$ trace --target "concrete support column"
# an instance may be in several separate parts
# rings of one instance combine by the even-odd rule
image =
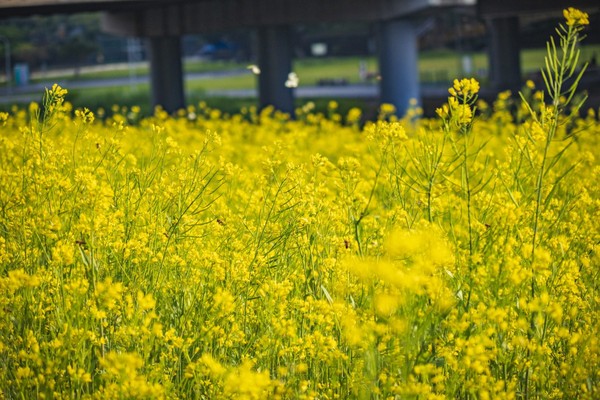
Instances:
[[[399,116],[404,115],[409,106],[410,100],[415,98],[420,104],[420,98],[418,64],[418,52],[417,31],[413,22],[407,19],[396,19],[380,22],[378,36],[379,69],[381,74],[380,89],[380,102],[393,104],[396,108]]]
[[[520,54],[519,37],[519,20],[517,16],[494,18],[488,20],[488,26],[490,34],[489,57],[490,83],[493,88],[497,90],[505,90],[510,89],[515,90],[520,88],[521,82]]]
[[[259,76],[259,104],[260,108],[270,105],[283,112],[294,114],[294,102],[293,89],[285,86],[289,73],[292,72],[292,50],[291,35],[289,27],[285,25],[278,26],[265,26],[258,28],[258,61],[261,72]]]
[[[167,112],[171,113],[177,110],[185,107],[185,100],[183,82],[181,40],[179,36],[161,36],[147,38],[147,44],[149,53],[151,82],[152,100],[153,106],[161,105]]]

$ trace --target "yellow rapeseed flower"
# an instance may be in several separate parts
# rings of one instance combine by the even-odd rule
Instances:
[[[448,90],[451,95],[455,97],[460,97],[471,98],[479,92],[480,88],[479,82],[473,78],[464,78],[460,80],[454,79],[452,87]]]
[[[57,97],[60,98],[64,97],[68,92],[68,90],[63,88],[59,85],[55,83],[54,83],[51,89],[49,94]]]
[[[443,107],[437,108],[436,109],[436,113],[440,118],[444,119],[448,117],[449,115],[449,109],[447,104],[445,104],[441,106]]]
[[[380,107],[380,114],[385,115],[390,115],[395,113],[396,112],[396,108],[393,104],[387,103],[382,103]]]
[[[580,26],[589,25],[589,15],[582,11],[573,7],[568,8],[563,10],[563,15],[566,20],[567,26]]]
[[[91,111],[86,107],[82,109],[84,110],[78,109],[75,112],[76,117],[78,117],[84,123],[91,123],[93,122],[95,118],[93,112]]]
[[[156,301],[151,293],[145,294],[141,291],[138,291],[137,296],[137,300],[139,308],[143,310],[149,310],[153,309],[156,305]]]
[[[379,121],[361,124],[360,109],[352,109],[345,123],[337,119],[339,105],[324,113],[309,102],[294,121],[271,108],[249,107],[240,114],[225,114],[202,103],[173,116],[160,109],[147,119],[135,108],[115,107],[115,113],[101,113],[91,126],[81,122],[92,117],[52,98],[28,108],[12,107],[0,131],[0,348],[5,368],[0,370],[0,391],[9,398],[161,399],[172,398],[243,399],[346,399],[366,397],[442,399],[464,396],[506,400],[522,397],[591,399],[600,382],[599,315],[591,311],[600,299],[594,277],[600,261],[597,243],[600,227],[595,221],[600,189],[595,183],[600,176],[597,114],[563,113],[565,103],[546,104],[530,83],[525,98],[534,97],[526,109],[506,91],[475,120],[475,110],[482,112],[477,81],[466,79],[451,83],[450,99],[437,111],[443,120],[395,118],[393,106],[383,106]],[[563,26],[559,32],[575,36],[581,28]],[[548,139],[554,126],[557,140]]]

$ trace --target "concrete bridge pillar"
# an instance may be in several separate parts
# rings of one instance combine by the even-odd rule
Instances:
[[[380,102],[393,104],[396,108],[398,115],[403,116],[408,108],[411,99],[416,99],[420,104],[420,98],[418,64],[418,47],[416,26],[413,21],[406,19],[394,19],[380,22],[378,36],[379,69],[381,77],[380,86]]]
[[[271,26],[263,26],[258,28],[258,62],[261,72],[258,78],[259,106],[261,108],[271,105],[279,110],[294,115],[294,102],[293,89],[285,86],[289,74],[292,70],[292,48],[291,33],[288,25],[273,25]]]
[[[490,81],[491,86],[497,90],[516,90],[520,88],[521,82],[520,52],[519,39],[519,20],[517,16],[512,16],[508,17],[500,17],[487,19],[490,39],[489,48],[489,59]]]
[[[185,101],[183,79],[181,41],[180,36],[159,36],[147,38],[147,44],[149,53],[152,97],[152,102],[153,106],[161,105],[167,112],[171,113],[185,107]]]

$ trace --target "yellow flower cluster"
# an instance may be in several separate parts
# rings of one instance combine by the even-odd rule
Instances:
[[[49,90],[47,89],[46,91],[48,95],[54,97],[59,98],[63,98],[67,95],[68,91],[68,90],[63,88],[59,85],[55,83]]]
[[[221,118],[203,104],[176,118],[159,113],[131,124],[127,109],[92,119],[88,110],[72,111],[66,102],[53,116],[39,143],[38,131],[28,132],[29,111],[14,109],[7,118],[1,143],[0,285],[0,352],[7,365],[0,373],[0,388],[7,397],[84,398],[355,398],[376,393],[383,397],[456,398],[467,392],[482,398],[515,398],[528,389],[544,397],[592,398],[599,381],[598,298],[594,272],[600,264],[596,247],[600,234],[594,218],[599,204],[597,151],[600,126],[593,114],[558,123],[557,141],[550,143],[546,154],[560,156],[544,174],[550,186],[543,188],[538,240],[532,247],[537,179],[546,144],[541,123],[524,113],[519,122],[501,106],[512,100],[503,93],[490,113],[473,122],[470,136],[442,130],[444,120],[378,121],[358,129],[353,118],[331,120],[313,113],[294,122],[268,110]],[[572,138],[572,132],[580,133],[567,152],[559,146]],[[449,102],[455,113],[464,104]],[[461,150],[463,141],[476,150]],[[458,85],[462,93],[476,89]]]
[[[94,114],[87,108],[82,109],[84,110],[79,110],[79,109],[75,111],[75,116],[79,118],[83,123],[92,123],[94,120]]]
[[[368,398],[595,399],[600,388],[600,288],[598,284],[600,228],[596,220],[600,206],[600,125],[595,112],[564,114],[532,92],[528,104],[504,92],[474,120],[474,111],[478,85],[474,80],[456,81],[440,119],[395,118],[389,105],[382,108],[380,120],[360,125],[356,108],[343,118],[332,102],[329,116],[314,112],[312,105],[301,107],[297,120],[273,110],[248,108],[236,115],[225,115],[200,103],[173,117],[158,109],[153,116],[142,117],[138,108],[115,107],[106,111],[72,110],[59,86],[49,90],[53,113],[36,104],[0,116],[0,307],[0,398],[81,399],[345,399]]]
[[[436,109],[436,113],[444,122],[445,129],[466,128],[472,123],[474,115],[473,105],[477,99],[477,94],[480,90],[480,86],[478,81],[472,78],[469,79],[465,78],[460,80],[454,79],[453,86],[448,89],[450,96],[447,103]]]
[[[448,90],[451,96],[458,98],[461,97],[469,99],[477,95],[480,89],[479,83],[476,79],[472,78],[464,78],[460,80],[456,79],[453,82],[453,86]]]
[[[566,20],[566,24],[569,26],[580,26],[589,25],[589,16],[587,13],[572,7],[563,10],[563,15]]]

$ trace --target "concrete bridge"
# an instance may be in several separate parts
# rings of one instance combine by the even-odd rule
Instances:
[[[493,87],[499,90],[518,87],[521,83],[519,52],[519,15],[524,13],[559,12],[565,7],[564,1],[556,0],[303,0],[0,0],[0,17],[41,14],[103,11],[103,29],[109,33],[147,38],[151,70],[152,102],[171,112],[185,106],[181,57],[181,35],[245,28],[256,30],[258,40],[258,62],[261,72],[258,78],[259,106],[274,105],[280,110],[292,113],[294,108],[293,89],[284,84],[292,67],[290,26],[301,23],[322,23],[344,21],[368,21],[376,24],[380,74],[380,101],[394,104],[400,113],[404,112],[413,98],[420,100],[417,63],[418,53],[417,42],[420,24],[428,15],[459,7],[476,7],[480,16],[486,20],[490,34],[490,76]],[[572,0],[569,5],[598,12],[597,0]]]

